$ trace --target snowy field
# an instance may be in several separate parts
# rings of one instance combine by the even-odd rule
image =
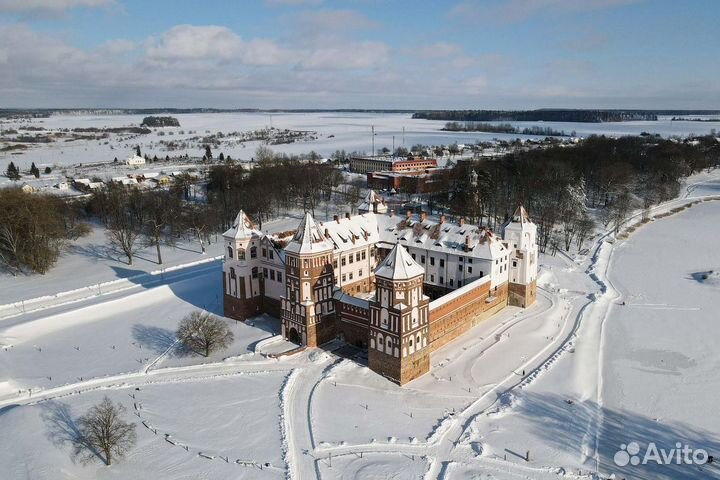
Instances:
[[[326,113],[224,113],[172,115],[179,120],[181,126],[158,129],[147,135],[112,135],[110,139],[96,140],[80,140],[37,145],[21,152],[0,152],[0,162],[13,162],[26,170],[33,161],[41,170],[46,166],[58,166],[112,161],[116,157],[121,161],[133,154],[135,146],[139,144],[144,155],[163,157],[187,153],[191,156],[202,157],[203,150],[169,152],[160,144],[161,140],[178,142],[193,137],[219,133],[242,132],[270,127],[317,132],[317,139],[281,145],[271,145],[272,150],[290,154],[305,154],[313,150],[327,158],[336,150],[371,153],[372,149],[371,127],[375,126],[375,149],[409,146],[417,144],[432,145],[469,144],[496,139],[537,138],[523,135],[474,132],[446,132],[441,130],[446,122],[417,119],[412,119],[410,114]],[[584,136],[599,134],[612,136],[637,135],[643,132],[655,133],[665,136],[709,133],[713,129],[720,129],[720,122],[671,121],[669,117],[660,117],[658,121],[644,121],[600,123],[530,122],[505,122],[520,128],[540,126]],[[139,126],[143,119],[143,115],[55,115],[48,118],[21,122],[15,121],[3,122],[2,129],[8,129],[31,125],[50,130],[64,128],[105,128]],[[251,160],[260,142],[252,141],[219,149],[236,159]]]
[[[339,356],[338,345],[274,359],[255,352],[257,345],[277,332],[277,320],[262,316],[242,325],[229,321],[236,340],[228,350],[205,357],[184,355],[175,348],[174,330],[185,313],[202,308],[219,314],[220,262],[194,263],[201,254],[179,251],[173,263],[192,265],[147,277],[133,275],[135,286],[63,301],[61,280],[35,286],[29,278],[1,277],[2,290],[12,289],[15,281],[25,282],[28,299],[50,294],[41,308],[0,318],[0,462],[6,466],[2,479],[186,478],[397,479],[593,479],[610,477],[650,480],[720,478],[718,467],[685,465],[617,466],[612,461],[621,444],[654,442],[669,449],[678,441],[716,454],[720,446],[718,417],[713,409],[720,383],[714,372],[720,361],[715,303],[720,296],[716,274],[720,267],[718,248],[720,201],[708,201],[640,227],[625,240],[601,236],[586,256],[542,256],[538,300],[530,309],[507,308],[432,355],[431,373],[401,388],[370,372],[366,367]],[[77,462],[70,445],[77,418],[105,395],[127,407],[126,417],[138,425],[138,444],[126,459],[110,467]],[[693,176],[680,198],[653,210],[655,216],[694,200],[720,195],[720,171]],[[115,260],[102,259],[94,276],[86,274],[86,286],[118,279]],[[70,254],[57,267],[88,273],[87,257]],[[72,290],[84,285],[82,275],[69,275],[65,287]],[[271,344],[267,351],[286,346]]]

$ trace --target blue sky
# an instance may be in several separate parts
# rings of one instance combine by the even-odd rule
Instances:
[[[472,0],[445,1],[315,0],[196,0],[0,0],[0,105],[7,107],[105,107],[344,108],[689,108],[720,109],[720,65],[718,61],[720,2],[713,0]]]

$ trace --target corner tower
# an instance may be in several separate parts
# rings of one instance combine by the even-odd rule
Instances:
[[[307,212],[296,233],[284,250],[286,271],[285,295],[281,297],[282,313],[282,334],[284,338],[307,346],[316,347],[334,338],[334,321],[335,313],[333,299],[333,290],[334,284],[332,263],[333,251],[333,243],[324,234],[309,212]]]
[[[261,280],[258,271],[258,254],[262,233],[255,229],[253,224],[244,212],[240,210],[230,229],[223,233],[225,252],[223,263],[223,287],[224,291],[223,300],[224,316],[239,320],[244,320],[259,313],[261,308],[262,288]]]
[[[510,258],[510,265],[508,281],[508,304],[525,308],[529,306],[536,300],[536,283],[538,268],[538,249],[536,241],[537,227],[530,219],[524,207],[519,205],[509,222],[504,225],[503,239],[511,253]]]
[[[429,366],[428,332],[429,328],[429,298],[423,294],[424,269],[416,263],[402,245],[397,244],[375,270],[376,292],[374,300],[370,302],[370,315],[368,361],[370,369],[402,385],[428,372]]]

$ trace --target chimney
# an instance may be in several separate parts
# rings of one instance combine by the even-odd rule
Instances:
[[[424,222],[426,220],[427,216],[426,212],[425,211],[421,211],[420,214],[420,222]]]
[[[351,236],[351,240],[354,245],[356,241],[356,237],[353,233]]]
[[[459,225],[462,226],[466,223],[465,222],[464,218],[461,217],[459,220]]]
[[[345,218],[349,220],[351,217],[350,213],[348,212],[345,213]]]
[[[367,241],[369,237],[369,236],[368,232],[364,231],[363,234],[364,232],[364,240]]]
[[[334,215],[333,218],[333,220],[337,223],[339,223],[339,219],[338,215]]]
[[[328,238],[330,237],[329,233],[329,229],[325,228],[324,235],[327,239]]]
[[[444,224],[446,219],[445,215],[441,213],[439,223],[442,224]]]
[[[465,238],[465,244],[464,251],[467,252],[470,250],[470,237],[468,234]]]

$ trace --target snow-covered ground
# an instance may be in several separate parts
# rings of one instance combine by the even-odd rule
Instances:
[[[715,466],[616,466],[612,461],[621,444],[654,442],[667,449],[679,441],[715,454],[720,446],[718,418],[713,409],[720,383],[714,372],[720,360],[715,340],[719,333],[714,306],[719,296],[714,274],[720,265],[718,248],[720,201],[707,201],[641,226],[623,241],[602,235],[587,256],[542,257],[538,302],[527,310],[509,307],[433,354],[431,373],[400,388],[332,350],[311,349],[275,359],[254,352],[258,343],[274,335],[278,322],[265,316],[244,324],[231,324],[236,339],[231,347],[208,358],[182,355],[173,347],[176,324],[188,311],[204,308],[219,314],[219,262],[209,262],[136,279],[134,287],[44,304],[0,319],[0,444],[0,464],[7,465],[3,479],[183,478],[344,478],[493,478],[497,479],[604,478],[615,472],[618,478],[662,479],[719,478]],[[129,408],[126,417],[138,424],[138,444],[126,459],[108,467],[75,463],[68,440],[78,416],[105,394]],[[67,277],[34,283],[28,278],[2,277],[0,291],[15,288],[13,282],[24,281],[28,299],[79,288],[84,280],[67,272],[84,272],[86,286],[118,279],[111,259],[100,260],[95,274],[73,253],[60,261]],[[653,216],[720,192],[720,171],[693,176],[680,198],[653,210]],[[202,255],[178,253],[175,264],[189,263]]]
[[[417,119],[412,119],[410,114],[391,114],[321,112],[317,113],[230,113],[184,114],[172,115],[179,120],[181,126],[158,129],[147,135],[113,135],[107,140],[82,140],[35,145],[27,150],[18,152],[0,152],[0,162],[12,160],[24,170],[34,161],[38,167],[70,165],[112,161],[116,156],[121,162],[133,153],[136,145],[140,144],[143,154],[163,158],[170,153],[158,142],[162,140],[179,142],[185,139],[217,133],[242,132],[270,127],[317,132],[317,139],[281,145],[272,145],[273,150],[290,154],[304,154],[313,150],[324,156],[329,156],[336,150],[356,151],[370,153],[372,149],[371,127],[375,127],[375,150],[401,146],[410,147],[418,143],[428,145],[470,144],[496,139],[539,138],[525,135],[472,132],[447,132],[441,130],[446,122]],[[720,126],[720,122],[705,122],[671,121],[669,117],[662,117],[657,121],[612,122],[608,123],[523,122],[505,122],[521,128],[536,126],[548,127],[569,133],[574,130],[580,136],[602,134],[611,136],[638,135],[642,132],[658,133],[664,136],[696,134],[706,134]],[[74,128],[96,128],[138,126],[142,121],[143,115],[54,115],[49,118],[18,122],[11,121],[2,124],[3,130],[30,125],[47,129]],[[261,142],[254,141],[228,146],[219,150],[237,159],[250,160]],[[198,148],[191,151],[175,151],[177,153],[200,157],[204,152]]]

